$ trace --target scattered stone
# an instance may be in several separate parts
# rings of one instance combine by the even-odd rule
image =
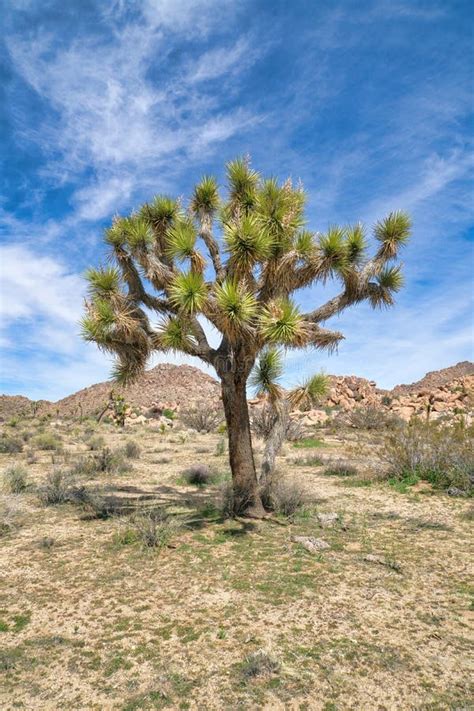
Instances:
[[[326,541],[310,536],[292,536],[291,540],[298,543],[310,553],[315,553],[321,550],[325,550],[330,548],[330,545]]]
[[[327,527],[331,527],[340,520],[339,514],[335,512],[331,512],[327,513],[318,513],[317,518],[321,527],[323,528]]]
[[[447,489],[447,493],[449,496],[456,497],[466,497],[468,496],[468,492],[457,487],[453,486],[452,486]]]
[[[375,554],[367,554],[363,559],[364,561],[382,565],[391,568],[397,572],[401,572],[401,565],[394,561]]]

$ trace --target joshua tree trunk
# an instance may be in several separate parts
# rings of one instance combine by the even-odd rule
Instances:
[[[229,439],[229,456],[234,493],[235,511],[249,517],[260,518],[265,515],[265,510],[261,502],[252,447],[249,415],[246,394],[246,379],[232,373],[222,377],[222,394]]]
[[[289,404],[284,400],[270,406],[273,412],[273,419],[272,428],[266,440],[261,467],[260,483],[264,486],[269,483],[273,475],[275,468],[275,460],[284,442],[288,424],[289,416]]]

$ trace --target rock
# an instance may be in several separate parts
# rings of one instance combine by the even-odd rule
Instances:
[[[400,564],[396,563],[396,562],[383,557],[378,555],[371,554],[367,554],[363,559],[364,561],[379,564],[392,569],[398,572],[401,572],[401,568]]]
[[[319,522],[321,527],[330,527],[334,525],[340,518],[338,513],[334,512],[328,513],[321,513],[317,514],[317,518]]]
[[[468,492],[464,490],[458,488],[454,486],[452,486],[447,489],[447,493],[449,496],[458,497],[466,497],[468,496]]]
[[[330,545],[326,541],[310,536],[292,536],[291,540],[298,543],[310,553],[315,553],[321,550],[325,550],[330,548]]]

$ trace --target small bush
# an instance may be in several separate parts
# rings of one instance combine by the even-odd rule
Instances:
[[[310,455],[312,456],[294,458],[293,463],[299,466],[308,466],[308,467],[312,466],[317,467],[322,466],[325,462],[320,456],[316,455]]]
[[[344,461],[334,461],[328,466],[323,473],[327,476],[348,477],[357,475],[358,471],[356,467]]]
[[[37,463],[38,459],[38,458],[34,450],[30,449],[28,449],[26,453],[26,461],[28,465],[31,465]]]
[[[284,516],[290,517],[307,506],[309,502],[309,497],[307,491],[299,482],[292,479],[282,478],[276,475],[272,479],[262,490],[261,494],[263,503],[266,508]]]
[[[350,426],[356,429],[375,430],[381,430],[390,429],[396,426],[400,421],[398,417],[385,411],[377,405],[369,405],[352,410],[348,415],[348,422]]]
[[[259,676],[268,676],[279,673],[282,664],[270,653],[262,649],[260,649],[248,655],[243,662],[241,666],[241,670],[245,678],[253,678]]]
[[[0,502],[0,537],[8,535],[18,529],[21,525],[19,514],[17,508],[7,503]]]
[[[90,438],[87,443],[88,449],[91,451],[98,451],[104,447],[105,445],[105,441],[104,437],[100,435],[97,435]]]
[[[435,422],[425,422],[415,419],[387,437],[380,457],[390,464],[389,476],[400,481],[415,475],[421,479],[428,480],[435,488],[445,488],[454,487],[468,491],[472,488],[472,481],[474,477],[474,451],[472,433],[465,427],[440,425]]]
[[[178,525],[176,521],[170,518],[168,514],[159,508],[151,511],[137,514],[132,518],[132,522],[131,530],[144,547],[149,548],[163,548],[168,545],[178,529]]]
[[[161,415],[170,420],[174,420],[176,416],[176,415],[175,411],[169,408],[165,408],[162,413],[163,414]]]
[[[208,404],[202,402],[200,405],[182,414],[181,418],[186,427],[201,432],[209,433],[214,431],[223,420],[223,413],[216,409],[209,408]]]
[[[58,505],[68,502],[71,491],[71,481],[70,476],[61,470],[53,470],[47,477],[44,486],[40,488],[39,494],[41,502],[45,505]]]
[[[22,440],[18,437],[8,435],[3,432],[0,436],[0,453],[13,454],[22,452],[23,448],[23,444]]]
[[[8,493],[15,494],[23,493],[28,488],[28,472],[21,466],[12,466],[5,470],[3,474],[4,487]]]
[[[226,450],[226,440],[223,438],[218,441],[218,442],[216,446],[215,455],[216,456],[221,456],[225,454]]]
[[[114,473],[119,474],[130,470],[130,465],[125,461],[121,451],[114,451],[106,447],[105,447],[96,454],[93,459],[93,464],[90,465],[95,467],[95,472],[102,473]]]
[[[189,484],[201,487],[208,485],[215,479],[215,476],[207,465],[193,465],[183,472],[183,479]]]
[[[56,451],[61,449],[62,445],[60,440],[57,435],[49,432],[45,432],[36,436],[35,440],[35,444],[40,450],[47,451]]]
[[[141,454],[141,448],[135,441],[129,441],[125,444],[124,451],[125,456],[129,459],[139,459]]]
[[[249,500],[242,496],[236,496],[232,482],[224,482],[221,487],[220,492],[220,500],[217,509],[225,518],[230,518],[241,515],[244,512]]]

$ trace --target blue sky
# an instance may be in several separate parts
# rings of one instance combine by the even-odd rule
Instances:
[[[424,373],[473,356],[472,289],[473,254],[472,51],[473,8],[469,1],[367,0],[146,0],[103,2],[96,0],[1,0],[4,44],[0,50],[1,257],[1,391],[54,399],[109,376],[110,363],[94,346],[80,342],[78,327],[85,287],[82,276],[86,267],[103,259],[102,230],[115,212],[125,213],[158,192],[187,196],[194,181],[209,171],[222,178],[225,161],[249,152],[255,167],[265,173],[302,180],[307,191],[309,228],[324,231],[329,224],[365,221],[369,226],[392,209],[408,209],[414,220],[413,240],[403,255],[407,285],[391,312],[373,312],[364,306],[354,307],[329,323],[347,335],[337,354],[293,353],[288,357],[288,383],[316,370],[367,377],[386,387],[420,378]],[[314,307],[333,293],[319,286],[301,295],[301,305]]]

